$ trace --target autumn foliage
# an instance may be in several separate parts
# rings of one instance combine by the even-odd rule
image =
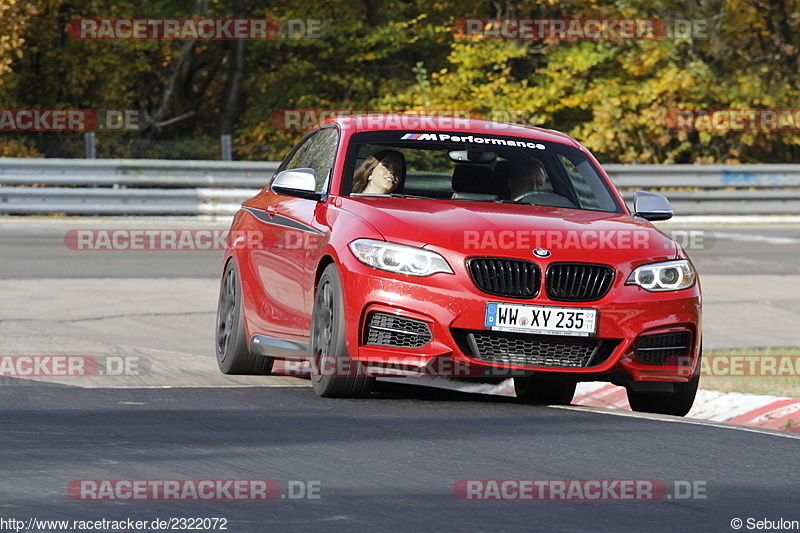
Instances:
[[[590,148],[603,162],[648,163],[789,163],[800,160],[800,132],[794,130],[766,131],[758,129],[723,131],[672,128],[667,117],[681,110],[745,109],[800,110],[800,13],[793,1],[719,0],[685,2],[552,0],[545,1],[365,0],[256,1],[252,0],[157,0],[145,3],[130,0],[40,1],[0,0],[0,100],[3,108],[144,109],[150,127],[138,134],[151,139],[214,139],[221,133],[232,132],[238,158],[258,160],[281,158],[302,133],[272,120],[280,110],[366,110],[405,111],[448,110],[565,131]],[[238,17],[321,21],[326,29],[321,38],[237,41],[79,40],[67,35],[69,21],[84,17]],[[651,39],[501,39],[456,32],[460,20],[471,19],[640,19],[701,21],[702,34]]]

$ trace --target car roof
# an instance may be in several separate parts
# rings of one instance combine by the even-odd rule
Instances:
[[[344,130],[354,133],[373,131],[446,131],[476,133],[487,135],[512,136],[560,143],[582,148],[578,142],[566,134],[553,130],[524,125],[473,118],[437,115],[395,114],[365,114],[361,115],[343,115],[332,117],[320,123],[320,125],[335,123]]]

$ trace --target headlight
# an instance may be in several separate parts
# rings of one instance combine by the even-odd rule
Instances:
[[[453,274],[452,270],[443,257],[434,252],[415,247],[367,239],[359,239],[349,243],[349,248],[358,260],[374,268],[396,273],[414,276],[427,276],[440,272]]]
[[[656,263],[640,266],[634,270],[626,281],[626,285],[637,285],[646,290],[652,292],[667,291],[674,291],[689,288],[695,283],[695,274],[689,262],[685,260],[674,261]]]

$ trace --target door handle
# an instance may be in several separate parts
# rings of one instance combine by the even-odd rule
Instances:
[[[270,205],[266,210],[266,211],[270,218],[274,218],[277,212],[277,207],[273,205]]]

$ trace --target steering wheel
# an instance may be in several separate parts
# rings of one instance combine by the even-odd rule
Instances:
[[[534,196],[538,196],[539,192],[540,191],[531,191],[524,193],[514,198],[511,199],[516,202],[521,202],[525,201],[527,203],[528,201],[532,201]]]
[[[528,203],[532,205],[540,205],[552,207],[559,207],[574,208],[575,206],[568,198],[552,192],[548,191],[534,190],[536,191],[529,191],[512,199],[516,202]]]

